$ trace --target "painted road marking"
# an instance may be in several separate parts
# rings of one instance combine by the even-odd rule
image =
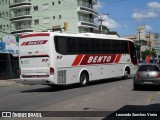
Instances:
[[[153,100],[158,96],[160,96],[160,92],[156,92],[154,93],[147,98],[146,103],[149,104],[152,102],[155,102]]]
[[[107,93],[102,92],[98,94],[98,96],[105,95]]]
[[[115,89],[111,89],[110,91],[115,91]]]
[[[91,99],[90,97],[86,98],[85,97],[84,101],[87,101]]]
[[[63,107],[63,108],[67,108],[75,105],[77,103],[72,103],[74,104],[70,104]]]

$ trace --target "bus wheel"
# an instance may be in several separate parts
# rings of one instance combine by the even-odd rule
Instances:
[[[89,77],[87,73],[86,72],[82,72],[80,76],[80,86],[82,87],[87,86],[89,81]]]
[[[125,70],[124,75],[122,78],[123,79],[128,79],[129,74],[127,70]]]

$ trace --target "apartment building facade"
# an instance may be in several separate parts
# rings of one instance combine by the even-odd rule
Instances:
[[[98,30],[98,26],[94,23],[94,18],[98,17],[98,15],[96,11],[93,7],[94,5],[98,4],[98,0],[0,0],[0,15],[4,17],[2,18],[1,16],[0,21],[1,24],[0,29],[0,39],[4,36],[6,32],[15,35],[20,35],[27,32],[36,32],[43,31],[45,30],[54,28],[58,26],[58,27],[62,28],[62,32],[72,33],[93,32],[97,31]],[[63,30],[64,24],[66,24],[67,28],[68,29]],[[9,19],[5,20],[5,18],[6,17]],[[5,33],[3,34],[1,34],[3,31]]]
[[[123,36],[126,38],[130,39],[134,41],[136,45],[140,45],[141,47],[141,51],[150,50],[152,50],[156,48],[157,44],[158,37],[157,33],[147,32],[146,31],[145,26],[138,26],[137,29],[137,35],[133,35]]]
[[[0,42],[2,38],[2,37],[6,35],[11,33],[11,21],[10,23],[11,12],[9,8],[10,2],[10,0],[0,0]]]

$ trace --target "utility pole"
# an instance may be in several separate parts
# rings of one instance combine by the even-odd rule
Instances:
[[[104,20],[102,17],[102,15],[100,15],[98,20],[100,21],[100,28],[99,31],[101,35],[103,31],[103,27],[102,23]]]
[[[99,19],[98,19],[100,22],[100,26],[99,33],[102,34],[103,32],[103,24],[102,26],[103,21],[104,21],[106,20],[102,18],[102,16],[107,15],[109,15],[109,13],[107,14],[103,14],[99,15]]]
[[[150,33],[149,31],[149,44],[150,52],[152,50],[151,45]]]
[[[141,32],[140,31],[138,32],[139,36],[139,52],[140,58],[139,58],[141,61],[141,43],[140,34]]]

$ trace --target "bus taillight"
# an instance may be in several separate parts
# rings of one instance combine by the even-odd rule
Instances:
[[[54,75],[54,68],[50,67],[50,75]]]

